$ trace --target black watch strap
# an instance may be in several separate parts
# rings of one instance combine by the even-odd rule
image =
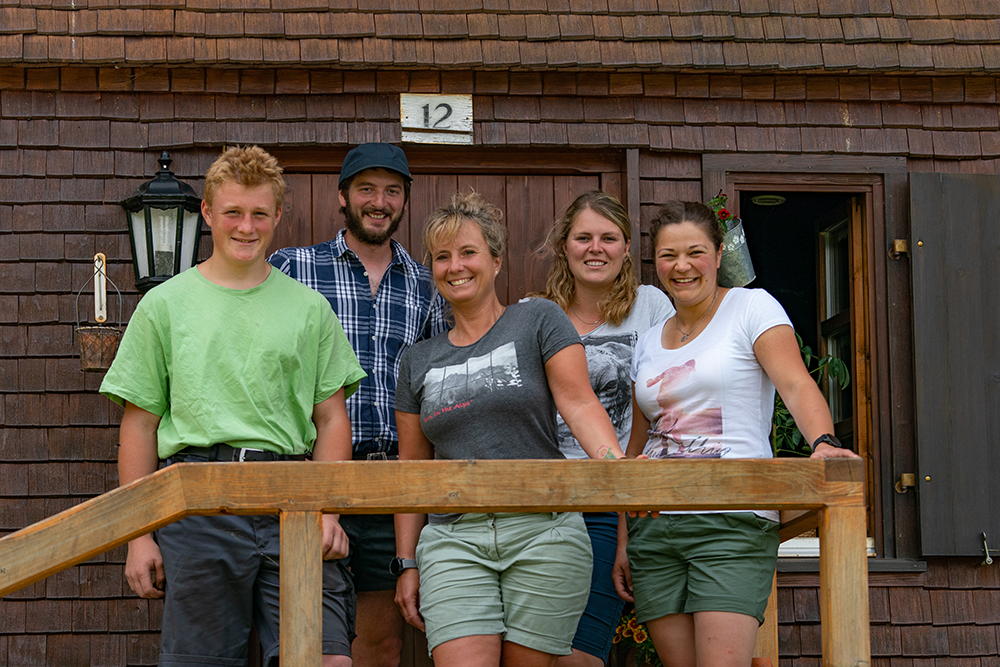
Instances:
[[[414,559],[408,559],[399,557],[395,557],[390,561],[389,570],[392,575],[399,577],[406,569],[417,569],[417,561]]]
[[[837,448],[843,448],[842,444],[833,434],[823,434],[812,443],[812,450],[815,451],[819,444],[825,443]]]

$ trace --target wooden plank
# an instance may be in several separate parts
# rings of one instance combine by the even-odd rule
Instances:
[[[303,464],[298,462],[246,463],[238,466],[222,463],[179,463],[0,539],[0,596],[187,515],[234,514],[271,514],[281,511],[317,511],[351,513],[526,511],[587,511],[660,509],[783,509],[863,506],[864,463],[860,460],[767,460],[544,461],[540,460],[333,462]]]
[[[642,275],[638,275],[641,271],[641,245],[639,241],[641,234],[640,211],[641,206],[640,195],[640,172],[639,168],[640,156],[639,149],[627,149],[625,165],[625,194],[627,199],[623,201],[628,212],[632,228],[631,236],[633,240],[630,251],[637,275],[640,280]]]
[[[763,622],[758,631],[753,656],[757,658],[768,658],[772,666],[778,665],[779,652],[778,647],[778,614],[777,591],[777,575],[775,574],[772,584],[771,592],[768,599]]]
[[[780,541],[784,542],[810,530],[817,529],[819,524],[819,510],[783,510],[781,515]]]
[[[415,176],[412,183],[408,212],[400,226],[396,237],[418,262],[423,260],[423,249],[421,241],[423,227],[428,216],[436,209],[446,204],[458,189],[457,175],[426,174]]]
[[[781,154],[755,155],[725,153],[727,154],[704,154],[702,164],[704,170],[727,171],[734,172],[738,171],[824,173],[845,173],[852,174],[875,173],[906,173],[906,160],[902,157],[886,157],[831,155],[785,155]]]
[[[281,664],[296,667],[320,667],[322,660],[322,545],[321,512],[283,511],[280,515],[280,595],[279,643]]]
[[[344,225],[343,216],[340,212],[339,192],[338,185],[339,174],[311,174],[312,194],[311,208],[312,208],[310,245],[325,242],[334,238],[338,232]]]
[[[443,165],[447,166],[448,173],[531,173],[546,172],[569,173],[602,173],[621,169],[621,152],[608,150],[594,151],[548,148],[538,153],[515,148],[490,147],[488,151],[480,147],[450,147],[444,148],[408,144],[404,147],[411,173],[440,173]],[[272,154],[278,158],[287,173],[331,173],[339,170],[348,148],[325,147],[318,148],[273,149]]]
[[[878,373],[879,390],[884,398],[882,404],[893,408],[880,413],[883,420],[889,420],[884,432],[890,440],[891,449],[886,453],[893,465],[884,467],[883,506],[891,509],[891,519],[883,522],[883,554],[889,558],[914,558],[919,557],[917,505],[917,493],[912,489],[905,494],[895,494],[894,483],[903,472],[916,472],[913,360],[913,329],[910,270],[912,247],[911,252],[897,260],[888,262],[886,268],[886,322],[888,345],[888,373]],[[885,237],[890,245],[893,239],[907,239],[910,235],[908,187],[906,174],[891,174],[886,176]]]
[[[276,228],[268,253],[273,252],[279,249],[291,246],[311,246],[312,230],[312,187],[310,175],[301,174],[290,174],[284,176],[287,186],[282,209],[282,216]]]
[[[506,303],[513,303],[530,292],[539,291],[544,288],[549,264],[544,249],[545,240],[554,212],[554,196],[553,177],[544,175],[508,175],[506,179],[507,200],[504,207],[507,216],[508,242],[508,259]]]
[[[828,507],[820,513],[820,597],[823,664],[827,667],[856,667],[870,664],[870,631],[869,627],[865,521],[865,510],[863,506],[849,507]]]
[[[0,539],[0,596],[27,585],[124,543],[138,536],[187,516],[186,501],[181,473],[174,466],[85,502]]]

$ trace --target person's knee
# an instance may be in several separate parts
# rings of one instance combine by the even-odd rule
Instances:
[[[338,655],[322,655],[322,667],[352,667],[352,659],[350,656]]]

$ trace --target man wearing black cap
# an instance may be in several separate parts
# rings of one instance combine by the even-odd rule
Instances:
[[[385,460],[399,457],[394,410],[395,390],[400,358],[409,345],[445,330],[445,302],[434,293],[430,270],[413,260],[400,244],[391,238],[404,215],[412,179],[405,155],[398,146],[373,142],[353,148],[344,159],[339,180],[339,197],[346,227],[333,240],[310,247],[281,249],[268,259],[272,265],[328,297],[367,375],[347,404],[352,427],[354,460]],[[389,569],[396,554],[392,515],[343,515],[339,522],[350,538],[350,564],[358,594],[357,638],[351,647],[356,667],[395,667],[400,662],[402,619],[394,602],[395,576]]]

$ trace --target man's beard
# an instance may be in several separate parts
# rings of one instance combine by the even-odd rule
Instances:
[[[401,222],[405,209],[398,210],[395,215],[390,217],[390,223],[384,232],[373,232],[364,227],[362,218],[363,213],[347,205],[340,210],[344,214],[346,229],[363,244],[376,246],[385,244],[397,230]],[[370,208],[369,212],[387,212],[380,209]]]

